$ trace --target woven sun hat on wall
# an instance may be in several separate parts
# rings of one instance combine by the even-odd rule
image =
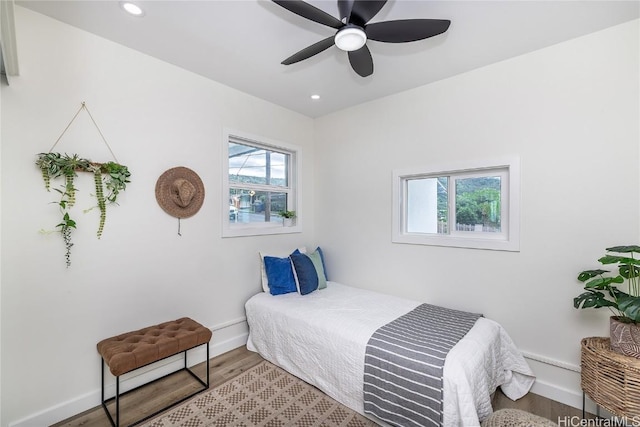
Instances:
[[[157,202],[164,211],[170,215],[177,218],[187,218],[196,214],[203,204],[205,192],[203,183],[199,176],[191,169],[184,167],[176,167],[166,171],[158,178],[155,191]]]

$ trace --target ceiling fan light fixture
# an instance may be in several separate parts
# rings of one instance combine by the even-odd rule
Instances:
[[[421,40],[439,35],[447,31],[452,21],[439,19],[408,19],[384,21],[368,23],[384,6],[388,0],[337,0],[340,19],[316,7],[304,0],[271,0],[276,4],[301,17],[337,30],[334,36],[327,37],[299,51],[282,61],[282,65],[290,65],[309,58],[322,52],[335,45],[340,49],[347,52],[350,65],[355,72],[362,77],[369,77],[373,72],[373,61],[371,53],[366,44],[368,38],[377,42],[394,43],[403,43]]]
[[[363,47],[367,41],[367,37],[363,29],[355,26],[347,26],[336,33],[334,40],[337,47],[344,51],[350,52],[351,51],[355,51]]]

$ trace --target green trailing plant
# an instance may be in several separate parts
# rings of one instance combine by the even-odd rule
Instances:
[[[74,180],[78,172],[89,172],[93,174],[96,200],[100,215],[97,237],[101,238],[106,220],[106,205],[117,202],[118,195],[126,189],[126,185],[129,181],[130,173],[126,166],[114,162],[102,163],[94,163],[75,154],[71,156],[67,154],[53,153],[39,153],[35,164],[40,168],[45,187],[49,192],[51,188],[51,181],[59,177],[64,177],[64,185],[60,186],[63,189],[53,188],[62,196],[57,203],[62,213],[62,222],[56,226],[62,234],[65,243],[67,266],[70,266],[70,252],[73,245],[71,241],[71,231],[76,228],[76,222],[69,216],[69,209],[75,205],[77,190],[74,185]],[[105,186],[108,192],[105,196]],[[94,208],[89,208],[86,212]]]
[[[103,183],[102,172],[100,166],[93,165],[92,170],[94,174],[94,181],[96,193],[95,194],[97,201],[97,206],[100,212],[100,216],[99,225],[97,233],[97,237],[100,238],[102,234],[106,220],[106,203],[104,195]]]
[[[65,177],[66,188],[65,190],[68,194],[68,206],[69,208],[74,206],[76,202],[76,189],[74,186],[74,178],[77,176],[76,171],[84,171],[88,169],[90,163],[88,160],[80,158],[76,153],[72,156],[68,156],[60,157],[59,160],[62,172]]]
[[[94,163],[89,167],[89,171],[93,172],[96,193],[97,205],[100,212],[100,219],[97,236],[99,239],[102,235],[106,218],[106,205],[113,203],[117,204],[117,198],[120,192],[126,190],[126,185],[129,181],[130,173],[127,167],[114,162],[107,162],[109,163],[99,164]],[[107,188],[108,193],[105,197],[104,187]]]
[[[126,189],[126,184],[130,182],[129,180],[130,174],[127,167],[114,162],[109,162],[102,165],[102,169],[108,174],[106,181],[106,186],[109,192],[106,199],[111,203],[116,203],[116,201],[118,194]]]
[[[60,153],[40,153],[36,162],[36,165],[40,168],[45,187],[47,191],[50,191],[50,183],[52,177],[56,177],[60,175],[59,162]]]
[[[71,247],[74,245],[71,241],[71,230],[76,228],[76,224],[74,220],[72,220],[67,212],[65,212],[63,218],[62,222],[55,227],[60,227],[60,231],[64,241],[66,250],[65,256],[67,268],[71,265]]]
[[[620,322],[631,323],[640,323],[640,259],[635,258],[634,254],[640,254],[640,246],[634,245],[630,246],[619,246],[607,248],[607,254],[598,260],[602,265],[617,265],[617,273],[612,273],[608,270],[598,269],[582,271],[578,276],[578,280],[583,283],[585,292],[574,298],[574,307],[583,309],[608,307]],[[626,292],[619,289],[618,285],[626,285]]]

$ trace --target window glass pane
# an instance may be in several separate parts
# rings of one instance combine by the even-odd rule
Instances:
[[[435,177],[433,178],[427,178],[411,179],[407,180],[407,204],[406,231],[410,233],[448,234],[448,199],[447,195],[448,181],[448,177]]]
[[[489,176],[487,177],[480,177],[457,179],[455,181],[455,202],[456,230],[459,231],[501,233],[501,176]]]
[[[269,185],[283,187],[287,187],[289,154],[282,153],[248,145],[233,142],[229,142],[229,183],[235,183]]]
[[[229,219],[230,223],[257,223],[274,222],[281,223],[282,219],[279,214],[280,211],[287,210],[287,194],[283,192],[275,192],[257,191],[235,188],[231,187],[229,191]]]
[[[456,170],[441,168],[413,168],[393,171],[393,219],[392,239],[393,243],[401,243],[468,248],[513,251],[519,251],[520,217],[519,197],[520,191],[520,163],[518,158],[499,159],[494,165],[476,162],[468,163],[467,167]]]

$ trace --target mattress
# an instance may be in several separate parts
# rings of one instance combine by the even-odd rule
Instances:
[[[328,282],[327,288],[303,296],[295,293],[274,296],[267,293],[260,293],[250,298],[245,305],[249,331],[247,348],[309,383],[314,385],[331,397],[359,413],[364,414],[363,397],[363,382],[365,349],[370,336],[380,327],[417,307],[419,302],[344,285],[334,282]],[[448,426],[476,426],[491,413],[491,395],[499,385],[508,397],[515,400],[526,394],[535,380],[533,373],[507,333],[497,322],[481,317],[464,338],[451,349],[445,361],[443,384],[443,425]]]

